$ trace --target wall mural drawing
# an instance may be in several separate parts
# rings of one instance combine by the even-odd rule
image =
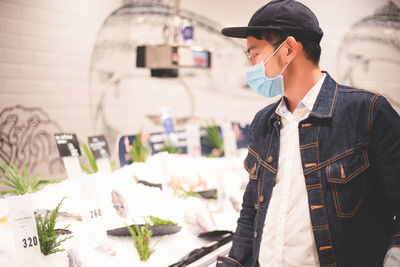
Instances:
[[[54,121],[50,119],[49,115],[40,108],[30,108],[19,105],[15,106],[6,108],[0,111],[0,162],[8,163],[13,163],[18,167],[26,166],[30,173],[51,174],[56,173],[58,174],[64,172],[64,167],[62,161],[59,157],[54,138],[54,132],[62,132],[61,127]]]
[[[146,129],[155,129],[159,123],[158,107],[163,106],[171,106],[178,124],[185,123],[188,119],[198,118],[203,115],[207,100],[218,98],[220,102],[228,101],[227,96],[233,99],[237,91],[237,102],[246,97],[246,92],[252,93],[246,86],[244,75],[245,61],[236,55],[242,55],[243,45],[237,41],[224,37],[220,33],[221,25],[205,17],[186,10],[181,10],[180,14],[182,19],[190,20],[195,24],[194,44],[213,50],[212,68],[207,70],[179,69],[179,78],[150,78],[150,70],[136,68],[136,47],[145,44],[161,44],[165,42],[163,32],[168,31],[167,26],[172,18],[173,7],[160,1],[153,1],[134,1],[121,7],[107,17],[98,33],[91,60],[89,87],[90,100],[95,132],[105,134],[111,146],[115,150],[118,137],[124,134],[133,134],[142,127]],[[210,118],[212,114],[205,116]],[[230,72],[225,71],[230,68]]]
[[[388,2],[381,8],[377,10],[373,14],[362,19],[353,25],[345,36],[340,47],[338,54],[339,77],[342,83],[358,88],[373,90],[387,97],[398,113],[400,109],[400,75],[400,1],[394,0]]]

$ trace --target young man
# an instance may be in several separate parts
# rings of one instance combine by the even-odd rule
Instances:
[[[250,20],[248,27],[225,28],[221,31],[226,37],[247,38],[247,53],[251,66],[246,73],[247,82],[260,96],[269,97],[284,94],[280,101],[266,107],[257,113],[250,127],[250,142],[244,166],[249,173],[249,181],[244,194],[242,208],[229,257],[219,256],[217,266],[328,266],[351,267],[400,266],[400,118],[385,98],[375,93],[340,85],[326,72],[321,72],[318,64],[321,50],[319,45],[323,33],[314,14],[304,5],[293,0],[274,0],[259,9]]]

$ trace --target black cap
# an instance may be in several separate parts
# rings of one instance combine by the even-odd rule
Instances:
[[[247,38],[248,34],[255,31],[264,30],[276,30],[284,32],[295,37],[295,38],[300,40],[306,38],[320,41],[323,35],[323,33],[320,27],[317,19],[314,13],[307,7],[301,3],[293,0],[273,0],[256,11],[250,20],[247,27],[231,27],[222,29],[222,34],[229,37],[242,38]]]

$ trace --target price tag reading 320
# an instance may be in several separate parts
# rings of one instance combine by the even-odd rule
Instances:
[[[16,196],[8,198],[8,202],[10,213],[10,218],[12,223],[12,227],[17,258],[18,264],[20,266],[28,266],[35,262],[35,260],[40,260],[41,256],[39,240],[36,226],[36,222],[34,217],[34,213],[31,199],[29,195],[24,195],[22,196]]]

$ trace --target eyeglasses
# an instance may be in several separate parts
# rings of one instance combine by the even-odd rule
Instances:
[[[258,55],[262,53],[250,53],[249,51],[245,50],[243,52],[245,56],[247,59],[247,64],[251,66],[257,64],[254,62],[256,62],[255,60]],[[274,47],[274,49],[283,43],[286,39],[287,38],[284,38],[273,44],[272,43],[272,47]]]

